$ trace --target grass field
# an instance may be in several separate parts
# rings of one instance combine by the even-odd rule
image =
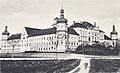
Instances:
[[[18,60],[20,61],[16,60],[18,61],[13,60],[9,60],[5,61],[7,60],[2,60],[0,66],[1,64],[1,72],[4,73],[63,73],[71,71],[73,69],[79,65],[80,61],[81,60],[74,59],[70,59],[68,60]]]
[[[90,69],[90,73],[120,73],[119,69],[120,70],[120,59],[93,59],[91,60],[91,67],[90,67],[91,69]],[[119,71],[119,72],[118,72]]]

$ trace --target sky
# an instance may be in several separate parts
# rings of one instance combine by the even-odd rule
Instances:
[[[65,17],[68,21],[68,24],[69,26],[72,25],[73,21],[79,22],[82,21],[87,21],[91,23],[92,23],[96,22],[100,29],[104,31],[106,35],[110,36],[110,32],[112,31],[112,27],[114,24],[119,35],[118,38],[120,35],[120,0],[0,0],[0,32],[1,34],[4,30],[4,28],[7,24],[8,28],[8,31],[12,34],[17,33],[21,33],[24,27],[30,27],[43,29],[46,28],[50,28],[54,22],[54,20],[52,20],[56,17],[59,17],[59,13],[62,5],[65,11]]]

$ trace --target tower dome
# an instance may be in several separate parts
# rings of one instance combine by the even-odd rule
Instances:
[[[6,25],[5,27],[5,31],[1,34],[4,35],[8,35],[8,37],[10,33],[8,32],[7,27]]]
[[[109,34],[116,34],[117,36],[118,33],[115,29],[115,25],[113,25],[113,31]]]
[[[67,23],[68,22],[67,19],[64,18],[64,11],[62,6],[62,9],[60,11],[60,18],[58,18],[56,22],[59,23]]]

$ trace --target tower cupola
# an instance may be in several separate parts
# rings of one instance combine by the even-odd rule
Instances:
[[[59,18],[55,21],[58,23],[67,23],[68,22],[67,19],[64,18],[64,10],[62,6],[62,9],[60,11],[60,18]]]
[[[5,31],[1,34],[4,35],[8,35],[8,37],[10,33],[9,33],[7,29],[9,28],[6,26],[5,27]]]
[[[115,25],[113,25],[113,26],[113,31],[109,34],[116,34],[117,36],[118,32],[116,32],[115,27]]]

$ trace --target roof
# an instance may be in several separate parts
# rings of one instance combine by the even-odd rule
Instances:
[[[83,28],[87,29],[87,27],[81,23],[77,23],[79,22],[75,23],[69,27],[76,27]]]
[[[28,35],[28,37],[38,36],[42,35],[55,34],[56,34],[56,28],[55,27],[47,29],[39,29],[27,27],[25,27],[26,31]],[[21,39],[21,33],[17,33],[19,34],[12,34],[7,40],[20,39]],[[69,27],[68,30],[68,34],[79,35],[74,29]]]
[[[45,29],[39,29],[27,27],[25,27],[26,31],[28,35],[28,37],[38,36],[42,35],[55,34],[56,34],[56,27]],[[73,28],[69,27],[68,30],[68,34],[79,35]]]
[[[94,26],[90,23],[85,21],[81,23],[88,28],[92,28],[90,27],[94,28],[96,26]]]
[[[113,31],[109,34],[118,34],[118,32],[114,30],[115,31]]]
[[[57,21],[57,23],[67,23],[67,19],[63,18],[58,18]]]
[[[7,31],[5,31],[1,34],[4,35],[8,35],[11,34]]]
[[[85,21],[81,23],[75,22],[77,23],[75,23],[71,26],[69,27],[77,27],[86,29],[90,28],[94,28],[96,26],[94,26],[90,23]]]
[[[107,40],[113,40],[110,38],[106,35],[104,35],[104,39]]]
[[[21,33],[17,33],[19,34],[12,34],[7,40],[19,39],[21,39]]]
[[[72,27],[68,27],[68,34],[79,35]]]
[[[100,30],[98,31],[101,32],[106,33],[104,31]]]
[[[52,34],[56,34],[56,27],[45,29],[39,29],[27,27],[25,27],[26,31],[28,35],[28,37],[36,36],[45,35]]]

